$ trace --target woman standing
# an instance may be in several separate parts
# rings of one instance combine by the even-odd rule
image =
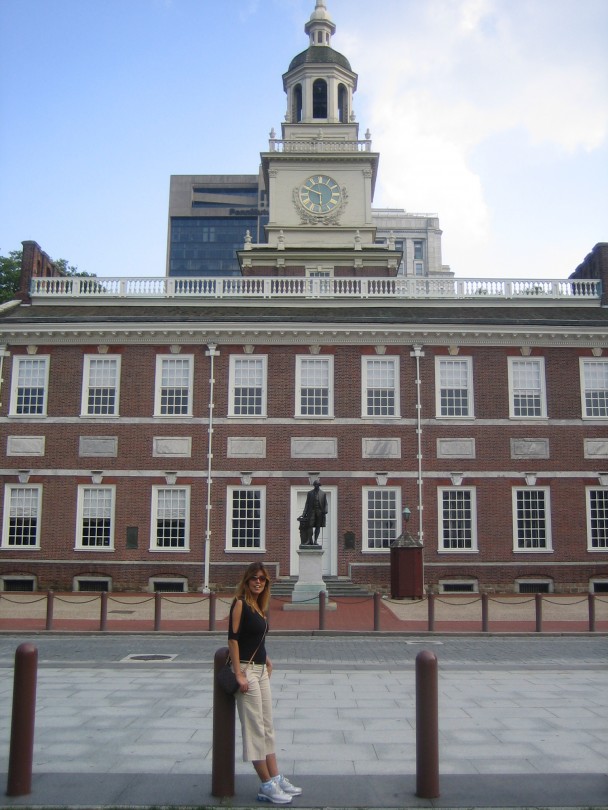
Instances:
[[[266,654],[265,639],[268,628],[267,614],[270,597],[270,580],[263,563],[251,563],[243,574],[230,610],[228,642],[231,662],[239,687],[235,697],[241,724],[244,761],[251,761],[261,781],[257,799],[277,804],[289,804],[294,796],[301,795],[302,789],[295,786],[280,773],[276,759],[274,729],[272,717],[272,701],[269,681],[272,671],[272,663]]]

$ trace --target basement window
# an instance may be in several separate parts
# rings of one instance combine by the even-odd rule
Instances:
[[[590,583],[590,592],[595,593],[608,593],[608,580],[592,580]]]
[[[476,580],[451,580],[449,581],[439,581],[439,593],[478,593],[478,585]]]
[[[111,577],[75,577],[73,584],[73,590],[79,592],[109,592],[111,589]]]
[[[187,579],[183,578],[165,579],[158,579],[152,578],[149,582],[149,590],[152,592],[166,592],[185,593],[188,589]]]
[[[6,592],[34,592],[36,589],[36,579],[32,576],[6,576],[4,577],[0,577],[0,590]]]
[[[553,593],[553,584],[551,580],[517,580],[515,584],[516,592],[521,594],[540,593]]]

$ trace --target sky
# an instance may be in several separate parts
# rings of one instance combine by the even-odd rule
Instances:
[[[287,107],[281,79],[292,58],[309,44],[303,28],[314,8],[314,0],[0,0],[0,255],[19,249],[23,240],[36,240],[49,255],[100,277],[165,275],[170,174],[256,173],[272,127],[278,132]],[[359,79],[353,105],[362,136],[368,128],[381,160],[373,205],[439,214],[444,261],[459,278],[566,278],[598,242],[608,241],[608,0],[326,0],[337,29],[331,45],[348,58]]]

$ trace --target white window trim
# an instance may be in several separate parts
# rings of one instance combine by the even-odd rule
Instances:
[[[261,419],[267,417],[267,398],[268,376],[268,355],[230,355],[229,368],[229,393],[228,416],[237,419]],[[235,380],[237,360],[258,360],[262,362],[262,394],[261,413],[257,414],[236,414],[234,397],[235,391]]]
[[[193,410],[193,393],[194,355],[190,354],[158,354],[156,358],[155,389],[154,412],[154,416],[166,419],[180,419],[191,418]],[[186,414],[165,414],[161,413],[161,393],[162,371],[162,364],[164,360],[176,360],[179,359],[187,359],[189,362],[188,391],[188,410]]]
[[[552,541],[551,512],[550,487],[512,487],[512,518],[513,552],[519,554],[545,554],[553,552]],[[517,525],[518,514],[517,507],[517,492],[522,491],[533,491],[543,491],[545,494],[545,503],[546,521],[545,525],[546,535],[546,548],[521,548],[518,546]]]
[[[437,488],[438,532],[438,553],[451,555],[458,554],[475,554],[479,553],[478,543],[477,520],[476,487],[450,486],[446,486]],[[442,546],[443,528],[443,493],[450,491],[466,491],[470,493],[471,499],[471,548],[446,548]]]
[[[593,553],[608,553],[608,546],[600,547],[596,548],[591,545],[592,541],[591,512],[591,507],[590,496],[592,491],[608,491],[608,487],[596,486],[587,486],[585,494],[586,519],[587,533],[587,551]]]
[[[509,418],[523,421],[529,420],[547,419],[546,381],[545,366],[545,357],[508,357],[508,378],[509,400]],[[531,362],[538,363],[540,367],[540,384],[541,414],[538,416],[523,416],[515,415],[514,410],[513,365],[517,362]]]
[[[109,553],[114,552],[115,538],[115,518],[116,496],[116,485],[94,484],[82,484],[78,486],[77,500],[76,533],[74,550],[81,552]],[[112,494],[111,512],[110,521],[110,545],[106,547],[104,546],[84,546],[82,543],[82,526],[84,502],[84,491],[92,489],[103,489],[110,490]]]
[[[435,357],[435,408],[436,418],[441,419],[458,420],[471,419],[475,419],[474,398],[473,371],[472,356],[462,356],[454,357],[442,355]],[[467,376],[468,384],[467,388],[469,408],[467,414],[456,416],[441,414],[441,376],[440,372],[442,362],[450,362],[448,361],[465,362],[467,366]]]
[[[18,551],[34,551],[40,549],[41,524],[42,510],[42,485],[5,484],[4,493],[4,502],[2,531],[1,546],[3,550]],[[20,546],[13,546],[9,545],[10,514],[11,496],[11,492],[17,489],[28,489],[37,491],[37,512],[36,535],[36,541],[35,545]]]
[[[166,485],[153,485],[151,496],[151,510],[150,533],[149,548],[150,552],[165,554],[181,554],[190,552],[190,522],[191,500],[191,485],[183,485],[171,486]],[[161,491],[172,489],[185,492],[185,518],[184,541],[184,547],[160,547],[156,545],[157,536],[156,533],[156,522],[158,514],[158,494]],[[167,577],[158,577],[161,579],[167,579]]]
[[[581,401],[581,411],[582,419],[596,421],[598,420],[603,422],[608,418],[608,414],[605,416],[591,416],[586,414],[586,406],[585,395],[586,391],[585,382],[585,376],[584,367],[588,364],[608,364],[608,358],[601,358],[579,357],[579,364],[580,389]]]
[[[361,410],[362,418],[376,421],[385,419],[390,420],[400,418],[400,358],[396,355],[385,355],[377,356],[365,355],[361,357]],[[395,381],[394,390],[394,400],[395,410],[393,414],[389,415],[368,415],[367,410],[368,370],[369,362],[379,361],[392,362],[394,369],[394,377]]]
[[[295,387],[295,417],[300,419],[309,420],[325,420],[334,418],[334,359],[333,355],[296,355],[296,362]],[[328,361],[328,379],[329,383],[328,400],[328,414],[301,414],[301,365],[303,360],[312,360],[310,359]]]
[[[82,386],[81,399],[81,416],[95,419],[114,418],[119,416],[120,402],[121,360],[121,355],[117,354],[86,354],[84,356]],[[90,385],[90,368],[91,360],[104,359],[113,359],[116,363],[116,380],[115,409],[113,413],[105,414],[92,414],[88,412],[88,396]]]
[[[368,492],[373,491],[390,491],[396,493],[395,504],[396,519],[395,534],[395,539],[399,537],[403,529],[402,524],[401,487],[373,486],[363,486],[362,491],[362,554],[390,554],[390,545],[386,548],[372,548],[369,546],[368,525]]]
[[[50,355],[37,355],[18,355],[14,356],[13,361],[11,379],[11,387],[9,416],[15,416],[26,419],[33,419],[47,417],[49,385]],[[19,367],[21,363],[36,360],[45,360],[45,370],[44,393],[42,413],[30,414],[17,413],[17,394],[19,374]]]
[[[253,485],[250,487],[243,485],[229,485],[226,490],[226,520],[225,543],[225,550],[227,553],[242,554],[252,554],[265,553],[266,549],[266,486]],[[232,546],[232,513],[233,493],[237,491],[249,489],[260,492],[260,548],[255,548],[251,547],[247,548],[236,548]]]

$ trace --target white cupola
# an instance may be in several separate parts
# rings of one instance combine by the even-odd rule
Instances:
[[[316,6],[309,20],[305,26],[305,30],[309,37],[311,46],[330,46],[331,42],[331,36],[335,31],[336,27],[331,18],[327,10],[325,0],[316,0]]]

